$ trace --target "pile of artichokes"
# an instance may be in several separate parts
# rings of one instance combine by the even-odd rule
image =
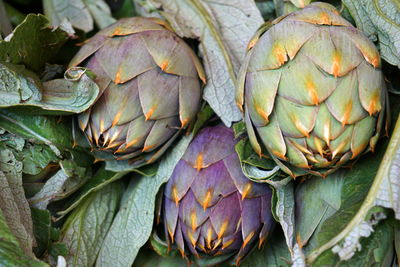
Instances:
[[[374,149],[385,121],[386,90],[381,70],[380,56],[372,42],[346,20],[329,4],[315,3],[263,25],[251,41],[239,75],[237,89],[237,103],[244,114],[248,137],[255,152],[261,157],[272,157],[283,171],[293,176],[308,174],[325,176],[366,152]],[[70,63],[71,67],[84,66],[94,73],[101,92],[96,104],[79,116],[79,123],[93,149],[108,152],[118,159],[143,160],[147,163],[154,162],[173,142],[180,132],[193,122],[200,105],[202,84],[206,78],[199,61],[192,50],[159,19],[130,18],[121,20],[98,33],[88,41]],[[163,214],[166,238],[170,246],[176,244],[183,257],[207,255],[229,255],[238,265],[255,244],[263,244],[273,225],[271,210],[271,191],[267,185],[254,183],[244,176],[235,147],[237,142],[231,129],[220,125],[203,129],[194,139],[176,166],[166,186],[163,199]]]

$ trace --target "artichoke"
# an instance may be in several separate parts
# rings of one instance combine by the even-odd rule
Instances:
[[[203,129],[190,144],[187,150],[176,166],[165,188],[163,205],[164,223],[168,244],[175,243],[184,258],[190,255],[200,256],[205,255],[211,256],[224,255],[228,258],[234,258],[237,265],[258,241],[259,247],[264,242],[273,225],[273,221],[271,213],[271,190],[267,185],[255,183],[249,180],[243,175],[240,162],[235,150],[235,142],[232,130],[224,126],[216,126]]]
[[[243,112],[249,138],[254,150],[262,157],[264,147],[283,170],[293,176],[308,173],[325,176],[351,160],[366,152],[374,149],[384,122],[384,110],[387,99],[387,94],[381,69],[380,55],[372,42],[337,13],[334,7],[325,3],[313,3],[303,9],[277,19],[270,24],[262,26],[249,44],[249,50],[239,75],[236,100]]]
[[[148,164],[158,158],[168,147],[179,133],[181,129],[186,127],[194,118],[199,108],[201,97],[201,84],[200,80],[205,81],[204,72],[198,59],[194,53],[185,42],[169,29],[163,21],[156,19],[136,17],[122,19],[110,26],[100,31],[87,42],[83,46],[70,63],[70,67],[74,67],[80,64],[93,72],[96,76],[95,80],[100,89],[99,97],[96,103],[78,118],[79,126],[83,131],[94,149],[112,153],[116,159],[145,159]]]

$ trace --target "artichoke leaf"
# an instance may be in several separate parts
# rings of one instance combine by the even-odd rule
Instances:
[[[96,83],[83,72],[78,79],[73,80],[61,79],[50,80],[42,84],[35,74],[27,70],[22,66],[5,63],[0,63],[0,76],[1,80],[0,85],[0,107],[25,107],[29,110],[34,109],[36,114],[50,114],[55,115],[59,114],[80,113],[89,108],[95,101],[99,93],[99,89]],[[67,74],[75,70],[68,70]]]
[[[400,11],[400,6],[397,0],[392,0],[384,1],[380,0],[343,0],[343,4],[345,5],[354,19],[358,28],[362,31],[374,41],[378,41],[382,58],[391,64],[400,67],[400,19],[398,15]]]
[[[160,163],[158,173],[153,177],[141,176],[131,180],[131,182],[123,197],[122,203],[122,207],[117,214],[111,227],[106,237],[97,260],[97,266],[108,266],[117,264],[119,266],[132,266],[140,248],[145,244],[150,237],[153,225],[156,196],[161,185],[166,182],[171,175],[176,165],[183,155],[186,149],[193,137],[193,134],[183,137],[178,144],[164,156]],[[141,218],[139,221],[135,218]]]

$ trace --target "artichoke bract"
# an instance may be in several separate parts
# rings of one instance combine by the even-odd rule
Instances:
[[[175,242],[183,257],[190,255],[200,256],[205,255],[213,256],[224,255],[235,260],[237,265],[255,244],[261,245],[266,239],[274,223],[271,212],[271,190],[267,185],[255,183],[249,180],[243,175],[240,162],[235,150],[235,142],[232,129],[222,126],[214,126],[202,130],[190,144],[184,155],[175,168],[165,188],[163,207],[164,221],[167,239],[169,244]]]
[[[200,80],[205,81],[204,72],[198,59],[194,53],[185,42],[172,32],[164,22],[157,19],[136,17],[122,19],[110,26],[100,31],[87,42],[83,46],[70,63],[70,68],[80,65],[86,67],[96,75],[95,80],[100,89],[99,97],[96,103],[78,118],[79,124],[94,149],[113,153],[117,159],[129,159],[145,154],[147,162],[152,162],[162,154],[178,134],[180,129],[185,128],[194,118],[199,108],[201,97],[201,84]]]
[[[384,122],[385,109],[387,94],[382,73],[380,56],[374,44],[358,30],[338,14],[334,7],[325,3],[314,3],[301,10],[276,19],[271,25],[263,25],[249,44],[248,53],[240,71],[236,97],[238,106],[242,109],[250,141],[255,151],[262,157],[264,147],[283,170],[293,176],[306,173],[325,176],[365,152],[374,149]]]

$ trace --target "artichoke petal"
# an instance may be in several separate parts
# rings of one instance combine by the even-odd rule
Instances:
[[[181,76],[188,77],[196,78],[198,75],[195,65],[193,63],[191,55],[186,47],[182,46],[181,42],[184,42],[178,38],[170,32],[164,31],[159,34],[155,35],[150,32],[142,32],[141,37],[145,43],[148,50],[155,62],[164,72]]]
[[[208,219],[210,211],[209,209],[203,209],[202,205],[198,201],[195,196],[191,189],[190,189],[180,203],[179,207],[180,211],[180,217],[184,224],[190,228],[193,232]],[[199,235],[201,231],[197,231]],[[192,188],[196,187],[194,184]],[[197,236],[196,240],[199,238]],[[170,211],[168,208],[168,212]]]
[[[153,69],[142,74],[138,77],[139,95],[143,112],[147,120],[152,120],[171,117],[177,115],[179,111],[179,97],[177,97],[179,93],[179,77],[172,75],[163,73],[160,69]]]
[[[191,145],[185,153],[183,159],[189,163],[190,165],[199,170],[217,162],[218,161],[223,159],[235,152],[234,148],[235,140],[234,142],[233,132],[227,128],[223,127],[216,127],[215,129],[209,128],[204,129],[205,133],[196,138],[191,144]]]
[[[257,128],[257,131],[264,145],[268,150],[269,152],[273,154],[277,157],[281,159],[286,159],[285,155],[286,155],[287,150],[286,149],[286,145],[284,141],[281,129],[275,115],[273,115],[272,114],[270,123],[266,126]]]
[[[181,127],[185,127],[191,119],[195,117],[200,105],[201,94],[201,90],[200,85],[196,79],[188,77],[180,77],[179,82],[179,116],[181,124]]]
[[[165,190],[164,195],[175,202],[176,205],[178,205],[179,201],[185,196],[193,182],[197,174],[196,170],[185,161],[181,159],[178,163],[174,170],[169,182],[167,184]]]
[[[360,154],[367,148],[369,141],[375,130],[376,121],[376,117],[370,117],[368,116],[355,124],[354,126],[353,135],[351,141],[351,150],[352,154],[351,158],[354,158]]]
[[[234,234],[240,221],[240,212],[238,212],[236,208],[234,210],[232,207],[240,207],[240,196],[238,193],[234,193],[222,199],[212,208],[210,216],[210,221],[216,231],[218,240],[222,238],[222,237]]]
[[[353,124],[369,115],[368,114],[361,104],[357,89],[358,85],[357,78],[357,74],[354,70],[346,76],[340,79],[337,87],[333,94],[327,99],[326,103],[329,110],[332,115],[343,125]]]
[[[169,117],[171,118],[160,119],[156,121],[155,122],[146,139],[145,142],[144,146],[142,150],[144,152],[150,152],[159,147],[168,140],[177,132],[180,125],[179,124],[179,119],[176,117]]]
[[[251,89],[246,92],[246,101],[249,107],[249,112],[253,122],[257,127],[267,125],[269,121],[269,117],[271,113],[273,108],[276,95],[281,78],[281,70],[275,71],[260,71],[247,73],[246,82],[246,87]]]
[[[114,82],[118,84],[123,83],[147,71],[157,67],[150,54],[148,53],[144,43],[138,35],[131,35],[123,38],[115,38],[107,39],[102,47],[96,54],[96,58],[107,74]],[[135,50],[135,54],[131,52]]]
[[[358,90],[359,98],[363,107],[371,116],[382,110],[382,105],[384,102],[383,100],[384,96],[381,88],[384,87],[384,81],[380,71],[365,62],[363,62],[357,69],[358,86]]]
[[[210,207],[215,205],[221,196],[227,196],[233,193],[237,190],[234,183],[232,181],[223,161],[219,161],[216,163],[211,165],[207,168],[201,170],[198,174],[192,185],[192,190],[197,200],[203,208],[205,210]]]
[[[282,76],[279,88],[279,95],[293,102],[304,105],[318,105],[329,97],[336,87],[336,79],[328,75],[321,70],[306,56],[302,52],[286,66],[282,68]]]

